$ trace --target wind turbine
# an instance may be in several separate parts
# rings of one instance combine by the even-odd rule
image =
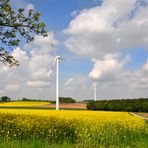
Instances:
[[[60,60],[64,60],[65,59],[61,58],[61,56],[57,56],[55,57],[56,61],[56,110],[59,110],[59,62]]]
[[[94,94],[94,101],[96,101],[97,96],[96,92],[97,88],[97,86],[96,82],[93,82],[93,86]]]
[[[51,66],[51,75],[52,73],[56,62],[56,110],[59,110],[59,61],[62,60],[66,60],[60,57],[62,56],[57,56],[55,51],[53,49],[55,57]],[[53,43],[51,38],[50,37],[52,47],[53,47]]]
[[[62,56],[56,56],[53,61],[50,72],[52,76],[53,74],[53,72],[55,64],[56,62],[56,110],[59,110],[59,61],[62,60],[66,60],[60,57]]]

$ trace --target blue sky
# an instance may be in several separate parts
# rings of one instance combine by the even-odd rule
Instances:
[[[35,11],[37,11],[41,13],[41,20],[45,22],[46,26],[46,28],[48,31],[52,31],[54,32],[56,37],[60,42],[59,46],[57,48],[59,49],[56,54],[59,54],[65,58],[69,58],[66,61],[61,63],[61,68],[65,70],[64,71],[63,73],[61,69],[62,75],[63,76],[65,76],[65,72],[66,73],[70,75],[77,75],[89,73],[91,66],[90,60],[87,58],[82,57],[78,57],[74,54],[69,51],[63,44],[65,37],[65,35],[61,32],[66,28],[67,28],[70,22],[74,17],[75,16],[71,16],[71,14],[73,11],[77,11],[79,14],[79,11],[97,6],[101,4],[101,1],[99,0],[63,0],[59,2],[59,0],[48,0],[43,2],[42,0],[34,1],[36,0],[26,0],[22,1],[16,0],[11,0],[13,6],[17,9],[19,5],[19,7],[24,7],[24,8],[29,4],[33,4],[35,9]],[[79,64],[79,68],[78,66]]]
[[[143,48],[134,48],[130,49],[125,49],[125,54],[130,54],[132,58],[130,62],[125,66],[129,69],[134,69],[132,70],[140,68],[142,64],[143,65],[145,63],[148,57],[148,51]]]
[[[57,39],[59,39],[60,43],[59,47],[58,48],[62,50],[57,51],[57,55],[58,53],[61,55],[69,58],[74,57],[74,54],[70,52],[63,45],[63,41],[64,43],[65,35],[61,32],[66,28],[67,28],[70,22],[75,17],[70,14],[76,10],[78,14],[81,10],[92,8],[101,5],[102,1],[100,0],[63,0],[59,2],[59,0],[48,0],[43,2],[42,0],[34,1],[36,0],[27,0],[23,1],[15,0],[11,0],[14,7],[18,8],[18,6],[26,8],[25,7],[29,4],[33,4],[35,8],[35,10],[41,13],[41,20],[45,22],[47,31],[53,31],[55,34]],[[130,69],[136,69],[140,67],[146,61],[147,57],[147,52],[145,49],[141,48],[133,48],[129,50],[128,48],[124,50],[124,54],[130,54],[132,57],[132,59],[126,67]],[[91,65],[89,60],[86,58],[82,58],[82,60],[79,58],[73,58],[73,60],[70,60],[70,64],[68,65],[72,65],[73,68],[69,67],[67,72],[72,71],[70,72],[76,74],[79,73],[88,73]],[[140,4],[145,6],[147,4],[144,0],[140,0]],[[66,68],[67,70],[67,64],[63,64],[65,70]],[[82,66],[78,67],[77,68],[78,63]]]
[[[41,17],[44,22],[46,22],[47,28],[48,30],[52,30],[56,32],[58,32],[67,27],[72,18],[70,15],[72,12],[76,10],[79,11],[83,9],[90,8],[95,6],[102,2],[99,0],[93,1],[95,0],[61,0],[63,1],[55,0],[45,0],[44,2],[41,0],[36,1],[34,0],[21,0],[23,1],[17,0],[11,0],[11,1],[15,8],[17,8],[17,6],[23,7],[27,7],[25,6],[30,3],[34,5],[35,6],[35,10],[41,13],[42,15]]]
[[[45,39],[36,36],[34,42],[27,44],[23,41],[12,53],[20,62],[21,66],[17,68],[8,69],[4,66],[0,72],[0,77],[5,76],[5,81],[1,83],[4,87],[0,92],[1,95],[8,95],[14,98],[21,98],[21,97],[53,99],[55,96],[55,70],[53,77],[50,79],[50,69],[54,54],[60,55],[67,60],[60,62],[60,75],[61,87],[60,92],[61,96],[68,96],[81,99],[80,100],[93,98],[92,83],[97,81],[97,95],[98,99],[126,98],[143,97],[147,97],[148,95],[147,91],[148,87],[147,83],[148,65],[147,59],[148,57],[148,33],[147,29],[148,21],[147,17],[148,11],[148,4],[147,0],[130,0],[126,1],[108,0],[45,0],[11,0],[12,5],[15,10],[20,7],[22,7],[26,9],[31,8],[41,13],[41,20],[45,22],[47,31],[50,32],[49,38]],[[50,47],[50,37],[53,38],[54,48]],[[16,80],[13,79],[16,75]],[[4,73],[8,73],[9,70],[9,75]],[[20,91],[20,85],[22,89]]]

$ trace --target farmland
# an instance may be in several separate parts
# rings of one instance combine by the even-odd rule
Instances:
[[[44,102],[40,101],[39,102],[35,101],[37,102],[31,101],[17,101],[15,102],[8,102],[0,103],[0,108],[9,108],[24,109],[54,109],[56,108],[56,104],[50,103],[52,102],[46,102],[48,101]],[[84,103],[60,103],[59,105],[60,109],[71,109],[69,110],[76,109],[81,109],[85,110],[86,108],[86,104]]]
[[[84,103],[69,103],[65,104],[67,103],[61,103],[63,104],[59,104],[59,107],[63,109],[86,109],[86,104]],[[56,106],[56,104],[49,104],[41,106],[42,107],[55,108]]]
[[[65,141],[70,144],[76,145],[80,144],[82,145],[99,146],[107,147],[105,146],[115,146],[119,145],[124,146],[134,146],[140,144],[144,144],[143,147],[148,146],[148,141],[147,143],[148,135],[148,123],[144,120],[138,117],[132,116],[126,112],[119,112],[87,111],[72,111],[62,110],[58,111],[52,110],[34,110],[24,109],[26,110],[20,109],[0,109],[0,134],[1,138],[5,141],[14,140],[22,141],[39,140],[44,143],[53,144],[57,143],[61,144],[65,142]]]
[[[148,113],[138,113],[136,112],[135,114],[148,120]]]
[[[50,103],[48,102],[36,102],[30,101],[32,102],[28,101],[30,102],[24,101],[19,101],[15,102],[8,102],[0,103],[0,107],[19,107],[32,106],[37,106],[46,105]]]

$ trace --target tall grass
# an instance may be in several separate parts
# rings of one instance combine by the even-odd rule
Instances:
[[[90,144],[72,144],[64,142],[61,144],[49,144],[48,142],[44,142],[39,140],[29,141],[30,140],[26,141],[10,140],[8,141],[0,140],[0,147],[3,148],[118,148],[116,147],[121,148],[134,148],[132,147],[139,148],[148,148],[148,144],[147,139],[142,139],[144,140],[139,140],[135,142],[131,142],[130,144],[124,143],[116,145],[104,145],[98,144],[100,145]]]

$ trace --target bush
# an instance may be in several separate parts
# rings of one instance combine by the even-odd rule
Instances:
[[[84,100],[81,102],[87,103],[92,101],[94,100]]]
[[[10,98],[6,96],[2,96],[0,99],[1,102],[10,102],[12,100]]]
[[[62,103],[76,103],[76,100],[72,98],[68,97],[59,97],[59,102]]]
[[[26,98],[22,98],[22,101],[33,101],[31,100]]]
[[[34,102],[45,102],[54,103],[56,102],[52,100],[48,100],[38,99],[33,99],[23,98],[20,100],[19,101]]]
[[[93,101],[89,101],[87,104],[87,109],[90,110],[100,110],[115,111],[126,111],[141,112],[148,112],[148,98],[140,98],[138,99],[129,99],[113,100],[107,100]]]

